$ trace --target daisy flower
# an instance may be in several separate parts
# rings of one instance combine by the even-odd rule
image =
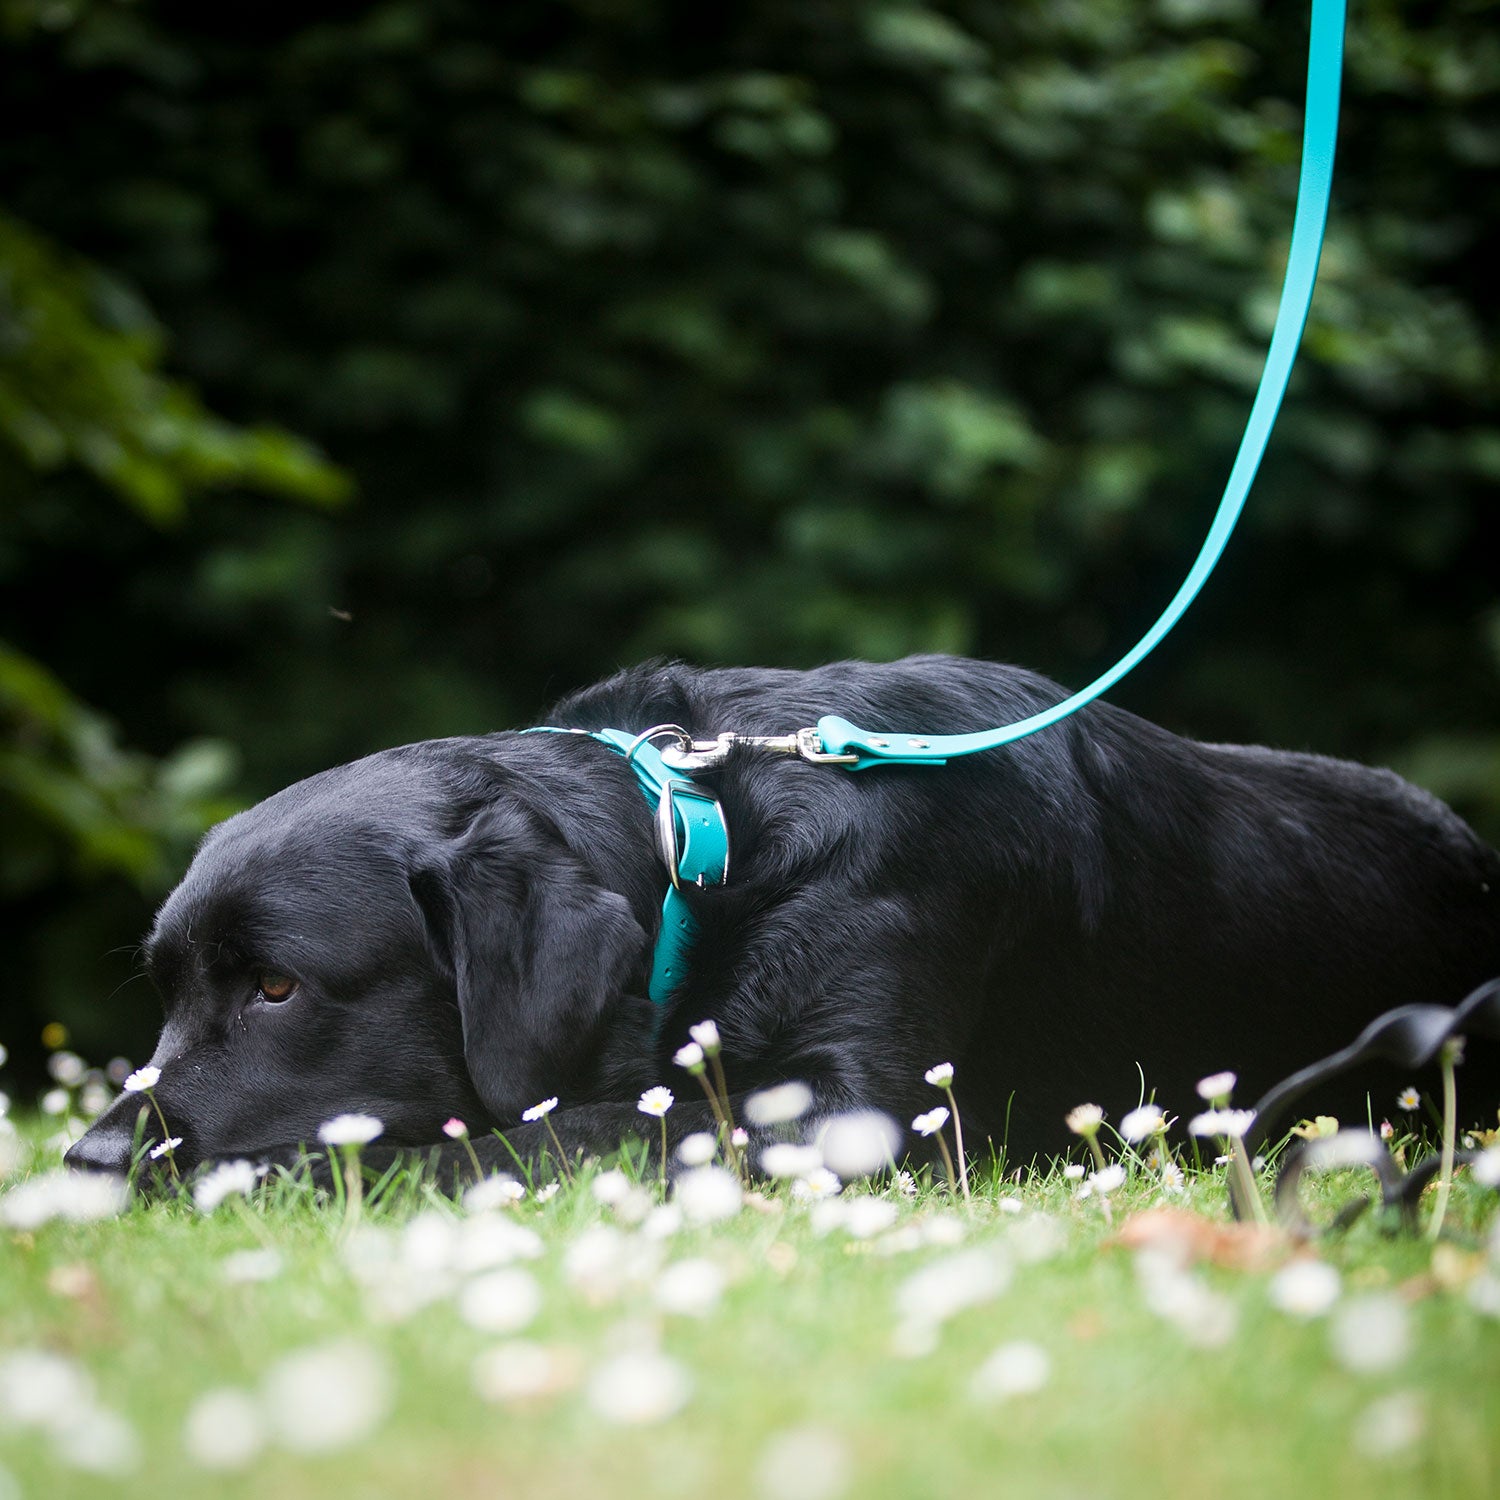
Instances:
[[[1411,1086],[1407,1086],[1398,1094],[1396,1102],[1401,1109],[1408,1112],[1416,1110],[1420,1103],[1420,1096],[1417,1090]]]
[[[534,1122],[542,1119],[549,1114],[557,1107],[558,1098],[554,1096],[544,1100],[523,1112],[521,1117],[524,1122]]]
[[[705,1056],[713,1057],[721,1048],[721,1038],[716,1024],[711,1018],[689,1027],[689,1033],[694,1043],[700,1046]]]
[[[155,1087],[161,1077],[161,1069],[148,1065],[133,1072],[124,1080],[122,1087],[125,1092],[143,1092]]]
[[[1201,1098],[1210,1103],[1221,1103],[1229,1098],[1237,1082],[1237,1075],[1231,1071],[1224,1071],[1201,1079],[1196,1086],[1196,1090]]]
[[[943,1106],[937,1106],[932,1110],[915,1117],[912,1122],[912,1128],[924,1137],[931,1136],[940,1130],[949,1118],[949,1110]]]
[[[666,1193],[667,1137],[666,1114],[674,1104],[674,1096],[671,1090],[659,1084],[643,1092],[638,1101],[637,1109],[659,1119],[661,1123],[661,1148],[659,1182],[662,1193]]]
[[[1254,1110],[1215,1109],[1193,1117],[1188,1126],[1190,1134],[1201,1137],[1241,1138],[1247,1133],[1255,1118]]]
[[[1129,1142],[1138,1143],[1150,1137],[1164,1132],[1167,1124],[1163,1111],[1156,1104],[1145,1104],[1131,1111],[1122,1119],[1120,1128],[1122,1136]]]
[[[938,1064],[927,1070],[924,1076],[927,1083],[936,1087],[945,1088],[952,1083],[955,1072],[954,1065],[950,1062]]]
[[[198,1180],[193,1188],[194,1205],[202,1212],[211,1213],[227,1198],[233,1195],[246,1196],[253,1190],[260,1177],[252,1163],[245,1160],[235,1160],[223,1163]]]
[[[662,1119],[675,1102],[673,1093],[667,1087],[658,1085],[643,1092],[638,1101],[637,1107],[641,1112]]]
[[[346,1113],[332,1117],[318,1127],[318,1136],[320,1141],[329,1146],[358,1146],[370,1143],[383,1133],[383,1122],[375,1116],[359,1113]]]

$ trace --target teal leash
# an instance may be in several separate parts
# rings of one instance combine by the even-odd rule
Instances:
[[[859,770],[885,765],[941,766],[949,760],[1004,746],[1054,725],[1102,695],[1144,659],[1180,620],[1218,563],[1239,518],[1264,455],[1287,388],[1311,304],[1326,229],[1336,147],[1345,27],[1345,0],[1312,0],[1303,146],[1293,232],[1277,315],[1260,381],[1234,463],[1205,541],[1185,580],[1158,619],[1131,651],[1085,688],[1043,711],[999,728],[959,736],[867,731],[836,715],[823,716],[814,727],[775,737],[724,733],[710,741],[696,741],[681,726],[658,726],[637,735],[618,730],[532,730],[586,734],[626,758],[645,797],[656,807],[658,844],[669,878],[649,988],[659,1015],[684,974],[696,924],[683,888],[716,886],[728,878],[728,828],[717,798],[685,777],[720,765],[739,744],[801,757],[805,761]],[[665,736],[676,742],[660,752],[652,742]]]
[[[886,764],[933,765],[1011,743],[1065,719],[1108,690],[1134,668],[1165,638],[1193,601],[1218,562],[1241,513],[1268,444],[1288,384],[1312,300],[1326,228],[1335,157],[1345,30],[1345,0],[1312,0],[1307,91],[1299,185],[1292,237],[1276,321],[1258,388],[1231,472],[1207,537],[1183,584],[1155,623],[1133,649],[1088,686],[1047,710],[999,728],[972,734],[942,736],[866,731],[837,716],[824,716],[815,731],[823,753],[856,770]]]

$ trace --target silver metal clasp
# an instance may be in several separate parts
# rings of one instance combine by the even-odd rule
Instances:
[[[855,754],[830,754],[824,749],[816,728],[807,727],[786,735],[758,736],[725,732],[710,740],[694,740],[678,726],[664,726],[649,732],[652,736],[670,735],[678,742],[661,749],[662,760],[673,769],[689,773],[717,768],[725,762],[736,745],[741,745],[780,754],[797,756],[809,763],[824,765],[855,765],[861,758]]]

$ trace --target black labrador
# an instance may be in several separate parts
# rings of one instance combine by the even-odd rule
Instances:
[[[1380,1010],[1415,1000],[1451,1003],[1500,970],[1500,860],[1445,805],[1388,772],[1304,754],[1192,742],[1101,702],[1034,737],[939,768],[891,767],[852,772],[742,748],[702,781],[720,797],[733,845],[727,883],[686,893],[698,920],[688,972],[663,1008],[645,997],[666,879],[647,802],[621,754],[584,735],[502,733],[393,748],[300,782],[212,830],[146,942],[146,965],[165,1003],[155,1094],[184,1165],[227,1155],[283,1160],[335,1113],[366,1112],[384,1121],[383,1147],[441,1146],[450,1165],[467,1160],[440,1132],[450,1115],[467,1121],[486,1167],[524,1157],[546,1149],[544,1126],[519,1117],[548,1096],[563,1101],[550,1121],[569,1150],[607,1151],[658,1128],[635,1108],[642,1089],[667,1082],[681,1098],[667,1118],[674,1139],[710,1124],[706,1101],[671,1061],[693,1022],[716,1020],[734,1095],[797,1078],[813,1089],[813,1119],[873,1107],[905,1122],[940,1101],[923,1070],[951,1060],[969,1146],[1004,1145],[1013,1163],[1066,1144],[1065,1111],[1093,1099],[1118,1117],[1147,1091],[1187,1114],[1199,1075],[1233,1068],[1245,1103],[1289,1069],[1336,1049]],[[669,721],[706,740],[724,731],[781,735],[835,712],[867,727],[954,734],[1008,723],[1061,700],[1057,685],[1019,669],[942,656],[796,671],[645,665],[563,700],[550,724],[637,731]],[[68,1153],[75,1166],[125,1169],[142,1100],[125,1094]]]

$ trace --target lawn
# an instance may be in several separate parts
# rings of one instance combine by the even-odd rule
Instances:
[[[204,1211],[185,1195],[94,1219],[43,1218],[35,1197],[54,1158],[38,1122],[22,1122],[12,1140],[0,1235],[0,1500],[72,1500],[72,1496],[473,1500],[554,1496],[814,1500],[824,1497],[1101,1497],[1492,1497],[1500,1492],[1500,1244],[1493,1193],[1459,1175],[1442,1244],[1387,1232],[1372,1213],[1315,1245],[1229,1226],[1222,1169],[1189,1170],[1178,1192],[1134,1159],[1126,1183],[1104,1195],[1058,1166],[1016,1182],[980,1172],[970,1204],[941,1181],[846,1187],[834,1197],[782,1182],[742,1196],[727,1175],[685,1176],[664,1204],[654,1171],[592,1163],[553,1195],[459,1208],[414,1170],[368,1186],[358,1208],[282,1179]],[[1329,1177],[1314,1187],[1331,1202],[1353,1184]]]

